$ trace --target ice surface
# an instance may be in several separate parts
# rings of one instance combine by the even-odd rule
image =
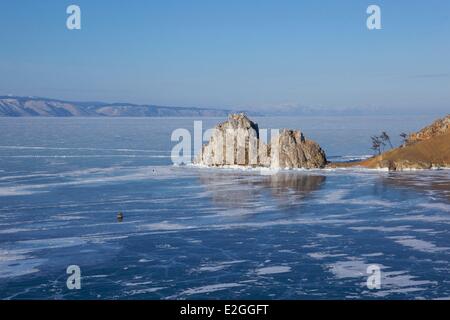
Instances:
[[[170,133],[175,128],[192,126],[192,119],[100,119],[66,119],[59,122],[54,119],[0,119],[1,146],[0,153],[0,298],[166,299],[171,298],[286,299],[363,298],[394,298],[398,299],[445,298],[450,296],[450,259],[449,242],[450,170],[394,173],[359,169],[331,170],[262,170],[210,169],[187,166],[173,167],[168,157],[171,148]],[[382,130],[414,131],[423,125],[416,120],[393,119],[377,122],[339,119],[258,119],[262,126],[271,124],[302,129],[338,159],[366,157],[369,143],[350,140],[357,134],[362,139]],[[66,289],[66,267],[73,264],[81,266],[84,290],[71,292]],[[366,285],[369,265],[381,265],[381,290],[369,290]],[[324,131],[315,129],[324,121],[331,127]],[[390,128],[375,127],[375,123],[392,124]],[[123,212],[123,221],[117,221],[117,212]],[[208,119],[207,124],[214,125],[218,119]],[[333,135],[336,123],[342,128]],[[119,131],[122,139],[115,138]]]

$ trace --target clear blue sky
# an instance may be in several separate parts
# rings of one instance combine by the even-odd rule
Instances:
[[[76,100],[122,101],[165,105],[257,108],[261,106],[294,105],[333,107],[374,106],[411,109],[450,108],[450,0],[383,1],[345,0],[270,0],[203,0],[119,1],[109,0],[37,1],[11,0],[0,2],[0,94],[31,95]],[[382,10],[382,31],[369,31],[366,27],[366,8],[371,4],[378,4]],[[80,5],[82,12],[82,31],[66,30],[66,7],[71,4]]]

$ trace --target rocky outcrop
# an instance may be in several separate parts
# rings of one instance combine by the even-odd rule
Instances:
[[[318,144],[310,140],[306,140],[301,132],[285,129],[281,131],[279,135],[273,136],[271,142],[268,146],[260,139],[258,125],[250,120],[245,114],[232,114],[226,122],[220,124],[215,127],[208,143],[203,146],[200,154],[194,159],[194,163],[209,166],[218,166],[231,165],[261,167],[284,168],[323,168],[326,164],[326,157],[325,153]]]
[[[306,140],[301,132],[292,130],[285,129],[280,132],[280,134],[272,139],[271,144],[273,151],[271,159],[271,166],[277,168],[323,168],[327,162],[325,153],[318,144],[310,140]]]
[[[390,171],[399,171],[408,170],[415,169],[413,170],[422,169],[431,169],[434,165],[430,162],[417,161],[403,160],[379,160],[374,162],[374,164],[375,168],[380,169],[387,169]]]
[[[259,166],[264,155],[259,156],[259,150],[258,145],[260,141],[258,125],[250,120],[243,114],[234,114],[229,116],[228,121],[221,123],[214,128],[208,144],[203,145],[201,153],[194,159],[194,163],[209,166],[240,165],[245,166]]]
[[[426,127],[418,132],[410,135],[409,136],[406,141],[406,145],[412,145],[418,142],[427,140],[444,134],[450,132],[450,115],[448,115],[444,118],[440,119],[436,121],[431,125]]]

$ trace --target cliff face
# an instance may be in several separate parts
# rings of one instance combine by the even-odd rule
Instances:
[[[280,134],[272,138],[271,143],[267,145],[259,139],[258,125],[250,120],[243,114],[234,114],[229,116],[228,121],[220,124],[215,127],[209,142],[203,146],[202,151],[195,159],[193,163],[209,166],[216,166],[231,165],[261,167],[284,168],[323,168],[326,164],[326,157],[324,152],[317,143],[305,139],[302,133],[296,131],[283,129]]]
[[[284,129],[278,136],[272,139],[271,146],[274,152],[273,152],[271,160],[271,166],[277,168],[323,168],[326,164],[326,156],[324,152],[317,143],[305,139],[303,135],[300,131],[296,131]]]
[[[258,149],[259,137],[258,126],[243,114],[237,115],[230,115],[229,120],[218,125],[214,129],[209,142],[202,147],[202,151],[193,162],[195,163],[210,166],[237,165],[248,166],[259,164],[258,157]]]
[[[342,164],[335,165],[340,167],[351,166],[360,166],[377,169],[382,168],[386,168],[393,171],[398,171],[412,169],[430,169],[434,167],[450,167],[450,115],[442,119],[437,120],[431,125],[423,129],[416,133],[411,134],[404,145],[367,160],[346,165]]]

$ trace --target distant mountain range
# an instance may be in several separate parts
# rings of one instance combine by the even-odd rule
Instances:
[[[244,112],[250,116],[352,116],[409,115],[434,114],[438,115],[447,114],[448,108],[428,108],[421,110],[408,110],[396,108],[364,107],[345,107],[337,108],[304,106],[300,105],[283,105],[267,107],[262,106],[249,108],[248,110],[187,107],[176,107],[152,105],[143,105],[128,103],[82,102],[77,102],[46,98],[9,96],[0,96],[0,117],[115,117],[226,117],[232,113]]]
[[[206,117],[225,117],[229,114],[239,110],[231,110],[207,108],[172,107],[152,105],[140,105],[128,103],[81,102],[73,102],[54,99],[35,97],[0,96],[0,117],[104,117]]]

